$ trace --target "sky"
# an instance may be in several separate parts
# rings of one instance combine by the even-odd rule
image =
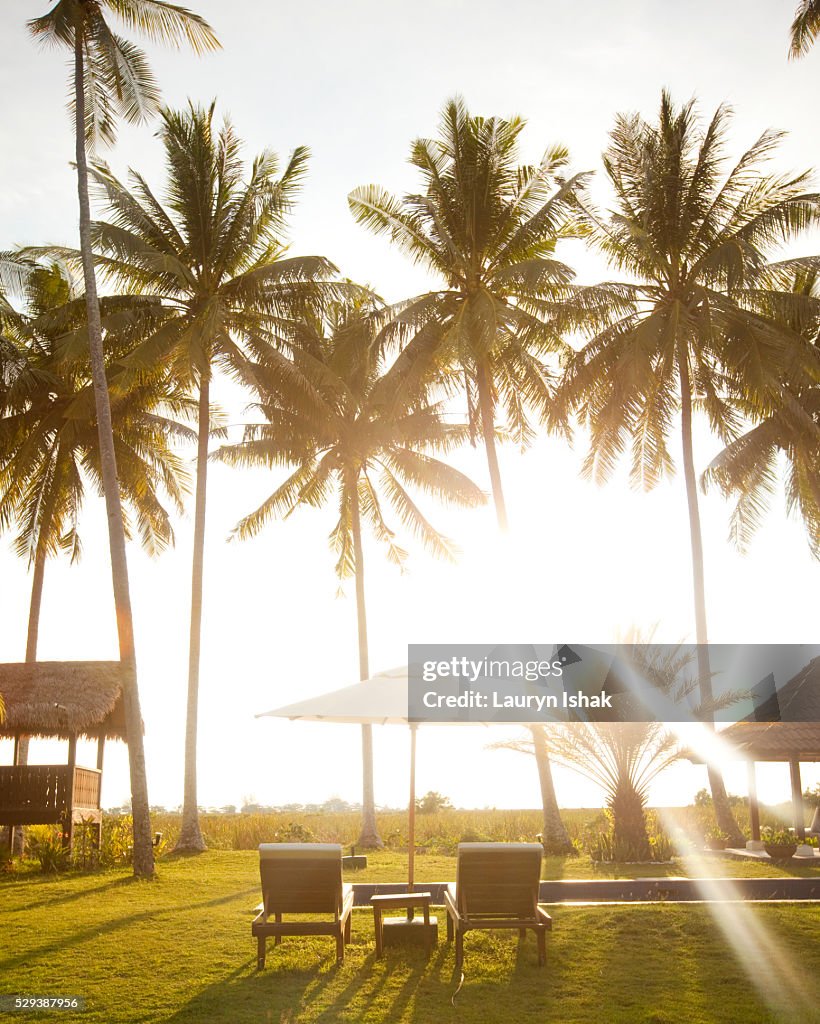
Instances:
[[[607,203],[600,158],[616,112],[654,114],[664,85],[680,103],[695,95],[705,116],[726,101],[736,111],[729,143],[738,154],[769,126],[785,130],[776,168],[787,172],[820,164],[816,106],[820,76],[820,48],[798,63],[785,59],[795,0],[669,4],[641,2],[568,4],[530,0],[424,0],[410,4],[372,2],[272,4],[262,0],[201,0],[194,6],[216,28],[224,50],[204,58],[147,47],[169,106],[218,98],[218,113],[230,115],[250,157],[268,146],[284,157],[298,144],[311,147],[310,173],[290,228],[293,254],[326,254],[351,279],[370,285],[391,301],[426,290],[434,283],[385,241],[357,227],[346,206],[350,189],[375,182],[399,194],[418,185],[407,156],[412,139],[435,134],[438,113],[448,98],[461,93],[474,113],[525,116],[520,162],[533,162],[555,141],[568,144],[574,170],[596,170],[595,195]],[[648,494],[630,491],[624,466],[604,488],[579,478],[585,440],[579,431],[573,445],[543,437],[524,454],[506,446],[500,456],[511,525],[509,538],[499,538],[491,508],[460,512],[424,505],[433,522],[461,546],[457,565],[438,564],[412,545],[408,572],[401,576],[372,541],[364,548],[372,670],[405,663],[408,642],[547,643],[561,635],[582,643],[611,642],[630,626],[655,627],[658,641],[692,640],[694,632],[685,498],[680,474]],[[264,471],[238,472],[215,464],[210,472],[200,712],[199,796],[201,804],[321,802],[332,795],[355,801],[361,793],[357,727],[254,719],[256,713],[350,683],[357,678],[355,607],[351,585],[340,598],[327,538],[334,521],[331,511],[301,511],[248,543],[225,542],[232,526],[274,489],[277,477]],[[31,42],[23,25],[48,4],[7,0],[0,7],[0,93],[8,99],[0,121],[0,248],[49,242],[76,244],[77,218],[64,56]],[[786,518],[780,493],[748,555],[737,554],[727,539],[730,504],[712,493],[702,497],[710,639],[717,643],[818,641],[820,566],[811,560],[801,524]],[[153,561],[132,545],[129,551],[151,803],[173,807],[181,803],[192,526],[192,503],[176,524],[176,548]],[[100,500],[90,494],[83,519],[84,557],[78,566],[54,560],[47,568],[39,656],[46,660],[117,657],[104,518]],[[438,789],[459,806],[538,807],[536,766],[525,755],[486,748],[516,730],[420,730],[417,789]],[[30,580],[7,538],[0,538],[0,661],[23,660]],[[398,807],[406,800],[408,740],[404,730],[376,728],[377,803]],[[163,184],[162,152],[151,125],[122,128],[117,147],[102,155],[120,177],[134,165],[156,186]],[[681,763],[660,777],[650,796],[655,804],[687,803],[706,782],[705,769]],[[102,803],[117,806],[128,798],[127,756],[123,744],[107,746]],[[566,806],[601,804],[601,792],[564,768],[555,771],[559,802]],[[606,277],[606,266],[576,243],[562,251],[583,282]],[[787,798],[786,765],[760,770],[761,799]],[[488,489],[483,452],[466,449],[452,460]],[[721,446],[700,423],[696,436],[696,465],[702,470]],[[235,434],[243,414],[242,398],[225,386],[219,395]],[[32,761],[64,760],[65,750],[40,741],[32,746]],[[731,765],[725,774],[730,792],[745,793],[745,770]],[[806,784],[820,780],[818,768],[804,767]],[[80,763],[94,764],[92,751],[80,745]],[[10,744],[0,743],[0,764],[11,760]],[[799,251],[818,251],[817,237]]]

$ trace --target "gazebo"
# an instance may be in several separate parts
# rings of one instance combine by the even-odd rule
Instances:
[[[104,746],[106,738],[126,740],[122,670],[119,662],[78,661],[0,664],[0,695],[5,706],[5,716],[0,722],[0,738],[14,739],[12,765],[0,766],[0,826],[18,826],[36,824],[61,824],[64,845],[71,848],[75,824],[88,823],[96,826],[96,841],[100,841],[102,822],[100,801]],[[18,764],[20,740],[25,736],[67,739],[68,755],[66,764],[24,765]],[[76,765],[77,740],[80,736],[97,740],[96,769]]]
[[[760,822],[755,767],[757,762],[784,762],[789,763],[795,835],[803,841],[806,835],[800,766],[801,762],[820,762],[820,657],[813,659],[770,699],[771,708],[765,704],[757,708],[754,715],[733,724],[720,733],[720,738],[732,748],[732,757],[747,761],[751,833],[753,841],[760,842]]]

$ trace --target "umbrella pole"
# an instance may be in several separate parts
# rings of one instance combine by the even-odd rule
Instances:
[[[408,826],[408,892],[414,892],[415,829],[416,798],[415,793],[416,749],[416,735],[417,727],[416,723],[410,723],[410,784]]]

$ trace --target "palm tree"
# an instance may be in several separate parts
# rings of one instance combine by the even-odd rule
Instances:
[[[6,333],[16,344],[31,382],[19,396],[10,388],[0,414],[0,529],[17,525],[16,551],[33,569],[25,661],[36,661],[46,559],[62,551],[77,561],[81,552],[78,523],[88,478],[101,490],[99,446],[85,336],[85,301],[79,289],[64,268],[54,265],[29,270],[25,283],[26,312],[6,317]],[[180,512],[186,475],[168,443],[190,432],[165,414],[188,415],[188,403],[161,372],[144,378],[137,386],[123,391],[109,375],[115,447],[123,499],[133,512],[142,543],[154,555],[174,539],[169,517],[157,493],[164,490]],[[140,317],[142,303],[114,298],[100,302],[110,362],[118,352],[111,326],[127,317]],[[28,742],[24,737],[19,744],[18,764],[27,764]],[[132,534],[132,522],[125,518],[126,537]]]
[[[550,738],[550,751],[553,760],[575,771],[603,789],[612,826],[615,860],[649,860],[651,853],[645,811],[650,784],[679,757],[675,737],[666,731],[661,723],[651,721],[621,722],[598,722],[589,720],[568,723],[557,726]],[[644,640],[637,631],[632,631],[618,647],[619,659],[637,671],[642,679],[674,702],[682,701],[697,683],[687,678],[686,669],[693,659],[693,653],[679,645],[650,645],[651,635]],[[538,741],[536,731],[544,731],[542,726],[532,726],[533,741],[515,740],[494,744],[495,748],[534,753]]]
[[[483,438],[499,528],[507,529],[507,514],[496,450],[496,417],[499,404],[504,406],[510,434],[523,446],[534,435],[527,412],[534,410],[551,422],[550,376],[542,357],[563,347],[553,319],[573,272],[554,257],[557,240],[578,234],[572,215],[575,198],[586,175],[562,179],[569,157],[563,146],[550,147],[537,167],[515,165],[518,138],[526,123],[519,117],[509,120],[471,116],[460,97],[446,103],[437,140],[419,139],[412,144],[410,162],[420,170],[425,191],[397,198],[374,184],[352,191],[348,201],[356,220],[377,233],[385,234],[415,262],[427,267],[444,285],[404,303],[398,324],[426,326],[419,336],[425,345],[433,345],[439,370],[455,372],[466,390],[470,427]]]
[[[781,392],[783,364],[790,358],[794,373],[809,360],[808,346],[776,321],[748,307],[743,294],[777,243],[795,236],[817,216],[818,195],[807,191],[807,175],[763,175],[759,163],[774,150],[779,135],[766,131],[726,174],[725,139],[730,111],[719,107],[704,132],[700,128],[693,101],[678,109],[664,91],[657,122],[651,124],[636,116],[618,116],[603,160],[618,206],[608,219],[589,209],[586,213],[594,241],[616,268],[629,274],[630,282],[599,285],[589,311],[592,339],[568,363],[560,398],[578,411],[591,430],[591,448],[583,469],[593,478],[604,481],[632,436],[632,484],[649,489],[674,468],[668,442],[678,411],[689,518],[699,679],[703,709],[713,708],[709,662],[702,537],[692,442],[693,412],[701,408],[722,440],[730,442],[739,422],[733,396],[748,389],[773,396]],[[709,775],[719,826],[737,842],[741,836],[730,810],[721,774],[710,764]],[[795,301],[781,292],[780,302]]]
[[[614,860],[649,860],[651,852],[646,824],[645,808],[649,787],[654,779],[678,758],[674,736],[666,732],[661,724],[656,722],[602,723],[570,723],[552,730],[548,744],[552,761],[568,767],[603,789],[612,824],[615,849],[620,852]],[[544,742],[544,726],[532,725],[530,739],[516,739],[493,744],[495,749],[508,749],[529,754],[535,754],[538,742]],[[547,853],[562,853],[567,851],[545,843]]]
[[[431,360],[451,388],[461,380],[466,394],[471,440],[480,433],[484,444],[498,524],[506,532],[508,520],[496,447],[496,417],[499,404],[505,409],[508,432],[523,447],[534,436],[528,413],[534,410],[549,426],[561,426],[551,402],[550,375],[543,357],[563,347],[559,329],[566,321],[565,297],[573,271],[554,257],[558,240],[578,235],[574,214],[577,196],[588,176],[581,174],[565,179],[569,152],[559,144],[548,149],[537,166],[516,166],[517,140],[526,123],[518,116],[509,120],[471,116],[460,97],[447,102],[442,115],[438,140],[418,139],[412,144],[410,162],[420,170],[425,191],[399,199],[374,184],[352,191],[348,201],[356,220],[378,233],[385,234],[403,251],[434,274],[444,286],[404,303],[393,325],[417,332],[407,351],[423,365]],[[546,744],[537,744],[539,779],[548,810],[544,818],[555,824],[550,841],[562,846],[570,842],[560,821]]]
[[[796,383],[786,378],[778,401],[763,410],[747,395],[738,395],[738,406],[755,424],[725,447],[712,461],[703,475],[703,485],[716,484],[725,496],[739,495],[731,520],[731,535],[740,550],[745,550],[761,519],[769,497],[777,484],[779,455],[784,454],[787,468],[786,493],[787,512],[797,511],[805,523],[809,545],[814,557],[820,558],[820,390],[819,375]],[[788,305],[784,327],[806,338],[817,350],[817,362],[820,366],[820,285],[817,268],[800,270],[781,284],[779,268],[767,269],[761,276],[760,287],[750,290],[749,301],[766,315],[781,316],[779,293],[771,288],[785,284],[799,301]]]
[[[791,41],[789,54],[791,58],[799,58],[806,54],[814,42],[820,30],[820,2],[816,0],[801,0],[796,10],[794,20],[791,26]]]
[[[159,135],[165,147],[168,173],[164,204],[139,174],[131,171],[129,188],[100,166],[91,171],[106,199],[109,219],[91,225],[99,272],[121,287],[159,298],[164,313],[146,325],[145,337],[125,363],[135,374],[156,363],[167,364],[178,381],[198,397],[198,432],[183,819],[177,849],[200,850],[205,848],[198,821],[196,761],[208,447],[210,432],[210,389],[215,368],[244,380],[249,371],[248,355],[261,356],[286,333],[290,308],[313,292],[328,291],[335,268],[322,257],[288,257],[282,237],[286,218],[301,185],[309,152],[303,147],[296,149],[280,176],[276,155],[266,150],[255,158],[246,181],[239,137],[227,120],[218,131],[214,124],[214,107],[191,106],[180,112],[162,110]]]
[[[18,293],[25,285],[32,262],[20,258],[17,253],[0,252],[0,418],[29,401],[32,394],[37,388],[37,379],[28,362],[23,344],[19,336],[20,317],[6,293]],[[13,852],[21,851],[23,842],[22,831],[9,826],[9,846]],[[24,736],[18,745],[19,764],[27,759],[28,739]],[[0,723],[4,716],[4,706],[0,694]]]
[[[262,423],[247,425],[242,443],[222,447],[215,455],[231,465],[297,466],[255,511],[241,520],[234,532],[239,539],[253,536],[274,516],[288,517],[300,505],[320,506],[336,501],[340,516],[329,538],[338,557],[336,570],[340,578],[355,577],[360,678],[369,678],[362,520],[385,547],[390,560],[401,567],[406,557],[387,521],[387,508],[432,554],[451,558],[455,552],[450,542],[432,527],[407,490],[407,484],[450,503],[473,507],[486,501],[483,492],[463,474],[428,453],[449,451],[466,437],[466,428],[444,422],[440,405],[431,403],[410,384],[414,370],[411,362],[401,357],[387,367],[379,337],[380,312],[375,298],[359,298],[327,304],[323,311],[306,312],[302,326],[294,331],[291,359],[276,353],[256,368],[259,396],[255,409],[265,417]],[[376,829],[372,753],[372,726],[362,725],[363,767],[363,824],[358,844],[369,849],[383,845]]]
[[[101,490],[101,470],[89,365],[75,339],[85,331],[84,297],[64,268],[54,265],[33,270],[27,279],[25,313],[17,316],[17,341],[30,373],[41,383],[38,391],[17,407],[8,404],[0,416],[0,527],[17,526],[16,551],[34,570],[27,637],[26,661],[36,660],[43,580],[47,558],[63,551],[75,562],[81,555],[78,521],[88,478]],[[188,439],[192,432],[170,416],[189,416],[190,404],[160,371],[125,389],[118,388],[116,374],[109,373],[109,391],[112,396],[112,418],[122,493],[135,518],[142,544],[151,555],[160,552],[174,539],[170,519],[157,494],[165,491],[179,513],[187,477],[180,460],[169,445],[173,439]],[[123,319],[123,302],[103,299],[101,305],[105,325]],[[108,335],[109,363],[116,362],[118,351],[113,333]],[[123,521],[127,537],[134,532],[129,516]],[[139,303],[131,315],[140,316]]]
[[[122,514],[110,404],[107,388],[102,329],[92,250],[87,151],[99,142],[113,143],[118,115],[130,122],[140,122],[158,110],[159,92],[143,51],[110,28],[105,14],[114,14],[127,28],[138,29],[150,38],[175,45],[186,42],[198,53],[218,47],[215,35],[203,19],[184,8],[159,0],[59,0],[46,14],[27,23],[34,36],[73,52],[73,108],[80,224],[80,242],[87,308],[88,336],[98,428],[102,478],[106,505],[114,598],[121,661],[126,674],[124,701],[130,766],[134,836],[133,869],[137,877],[152,877],[154,867],[130,593]]]
[[[647,827],[645,808],[651,783],[680,757],[676,736],[666,731],[662,723],[652,721],[568,723],[560,729],[551,746],[553,758],[601,787],[605,791],[612,827],[613,853],[616,860],[651,860],[651,849]],[[618,647],[619,657],[650,686],[677,704],[687,698],[697,684],[689,675],[688,669],[694,658],[693,652],[681,645],[659,645],[650,642],[652,634],[643,639],[638,631],[633,630]]]

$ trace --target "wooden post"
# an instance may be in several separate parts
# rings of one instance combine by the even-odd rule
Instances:
[[[69,737],[68,756],[68,772],[65,816],[63,834],[63,844],[67,849],[71,850],[73,843],[73,812],[74,778],[76,763],[76,757],[77,737],[75,733]]]
[[[408,823],[408,892],[414,892],[415,827],[416,800],[415,791],[416,756],[416,739],[417,727],[416,723],[410,723],[410,785]],[[408,917],[412,919],[412,908],[408,908]]]
[[[759,842],[761,838],[760,831],[760,823],[759,806],[756,782],[756,767],[754,759],[747,761],[748,789],[750,820],[751,836],[752,840]]]
[[[805,831],[804,814],[800,768],[799,760],[792,760],[790,763],[790,769],[795,832],[797,837],[801,842],[805,840]]]
[[[8,843],[10,856],[14,855],[16,849],[21,856],[24,852],[24,836],[22,827],[10,825],[8,827]],[[12,762],[12,766],[18,766],[20,761],[21,741],[21,736],[15,733],[14,738]]]
[[[98,736],[97,757],[96,767],[102,774],[103,767],[104,753],[106,737],[102,731]],[[100,792],[100,798],[98,802],[100,808],[99,819],[95,831],[95,840],[97,852],[101,849],[102,835],[101,787],[102,783],[101,775],[99,780]]]

